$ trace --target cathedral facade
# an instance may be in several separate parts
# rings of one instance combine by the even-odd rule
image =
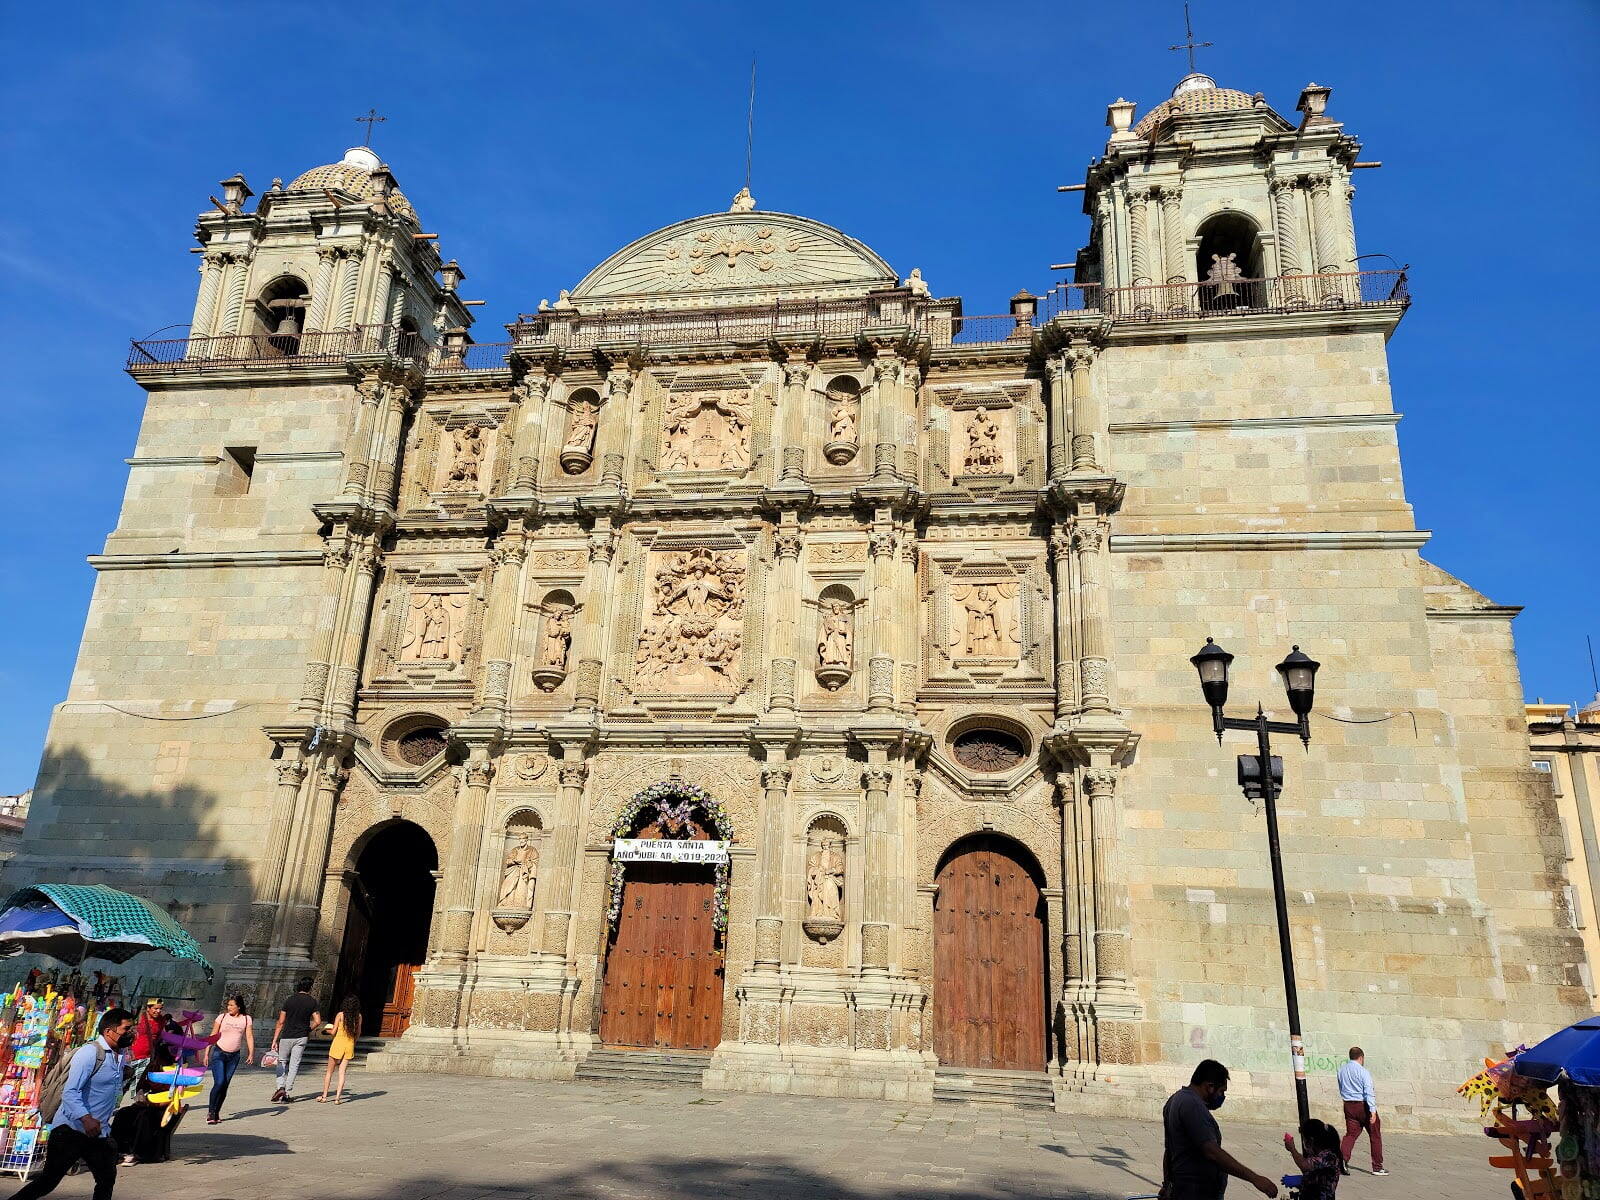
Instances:
[[[1291,1071],[1264,829],[1216,738],[1188,659],[1210,635],[1235,654],[1235,700],[1283,708],[1271,667],[1295,643],[1322,662],[1310,749],[1286,755],[1283,851],[1313,1094],[1322,1097],[1342,1049],[1359,1041],[1384,1079],[1386,1122],[1424,1124],[1455,1108],[1451,1090],[1482,1055],[1561,1026],[1585,1010],[1587,966],[1566,903],[1558,814],[1529,761],[1508,609],[1426,562],[1402,483],[1385,348],[1410,303],[1402,273],[1361,270],[1351,213],[1360,146],[1308,86],[1293,117],[1196,74],[1144,117],[1120,100],[1081,193],[1091,232],[1071,281],[978,317],[826,223],[757,208],[751,198],[640,237],[491,341],[474,341],[458,263],[444,262],[388,168],[364,147],[254,198],[237,175],[198,224],[200,289],[188,338],[135,344],[128,369],[149,395],[120,520],[106,543],[71,694],[55,713],[15,879],[104,880],[165,902],[212,951],[228,986],[265,1000],[308,971],[325,1001],[360,994],[387,1068],[569,1077],[607,1046],[701,1055],[704,1087],[923,1100],[986,1071],[1029,1071],[1063,1108],[1138,1114],[1203,1056],[1228,1061],[1243,1099],[1287,1096]]]

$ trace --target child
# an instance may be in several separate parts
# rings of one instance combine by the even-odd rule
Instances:
[[[1300,1192],[1301,1200],[1334,1200],[1344,1164],[1340,1151],[1340,1136],[1329,1124],[1310,1118],[1300,1126],[1300,1130],[1304,1154],[1296,1150],[1293,1135],[1284,1133],[1285,1147],[1302,1173]]]
[[[355,1054],[355,1041],[360,1035],[361,1021],[360,1002],[356,996],[349,996],[345,1000],[332,1027],[333,1038],[329,1051],[323,1089],[317,1101],[324,1102],[328,1099],[328,1090],[336,1064],[338,1069],[338,1080],[334,1103],[341,1104],[347,1069]]]

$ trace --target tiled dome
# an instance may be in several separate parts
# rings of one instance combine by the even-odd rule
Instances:
[[[1161,122],[1174,115],[1247,110],[1256,107],[1253,97],[1237,90],[1221,88],[1208,76],[1195,72],[1180,82],[1170,99],[1151,110],[1135,126],[1133,132],[1144,137]]]
[[[370,173],[380,165],[377,156],[366,147],[356,147],[348,151],[341,162],[314,167],[298,176],[287,186],[289,191],[335,189],[365,200],[377,199],[378,188]],[[387,198],[392,210],[404,216],[416,219],[415,211],[401,192],[394,190]]]

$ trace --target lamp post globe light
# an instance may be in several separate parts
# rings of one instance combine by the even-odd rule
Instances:
[[[1291,1065],[1293,1069],[1298,1113],[1301,1124],[1310,1119],[1305,1063],[1277,819],[1276,800],[1282,785],[1282,760],[1271,754],[1270,733],[1295,734],[1309,749],[1310,737],[1309,717],[1314,703],[1316,674],[1321,664],[1302,653],[1297,644],[1277,667],[1296,722],[1269,721],[1259,703],[1255,717],[1246,719],[1226,717],[1224,711],[1229,685],[1229,669],[1234,657],[1208,637],[1204,646],[1190,660],[1199,675],[1203,696],[1211,711],[1213,728],[1220,744],[1225,729],[1248,731],[1257,734],[1257,754],[1237,756],[1238,780],[1248,799],[1261,799],[1265,812],[1289,1031]]]

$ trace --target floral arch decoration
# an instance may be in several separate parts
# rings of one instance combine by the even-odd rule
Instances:
[[[641,789],[624,805],[612,827],[612,838],[627,838],[643,813],[652,809],[665,830],[687,833],[697,811],[704,819],[704,824],[721,839],[733,840],[733,828],[731,820],[722,804],[705,789],[678,776],[672,776]],[[714,865],[713,927],[719,935],[726,935],[728,921],[729,862]],[[622,910],[625,864],[614,859],[611,872],[611,894],[607,912],[608,928],[615,929]]]

